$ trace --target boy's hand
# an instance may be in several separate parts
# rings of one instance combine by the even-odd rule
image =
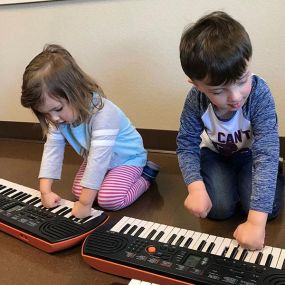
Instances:
[[[235,239],[236,239],[240,246],[246,249],[253,250],[258,250],[262,249],[264,245],[265,235],[265,229],[263,226],[255,225],[248,221],[244,223],[239,225],[235,231],[233,235]]]
[[[188,185],[188,191],[189,193],[187,197],[184,202],[184,205],[194,216],[204,218],[207,216],[212,207],[212,203],[206,190],[205,185],[203,181],[196,181]]]
[[[72,215],[73,215],[78,218],[84,218],[90,216],[91,212],[91,208],[92,204],[90,205],[85,205],[80,202],[81,201],[76,201],[78,202],[75,202],[72,211]]]
[[[51,192],[47,192],[49,193],[41,193],[41,201],[44,207],[48,208],[52,208],[57,206],[60,203],[61,197],[56,194],[57,193]]]
[[[263,248],[265,239],[265,229],[267,218],[267,213],[260,212],[252,210],[250,210],[249,213],[247,221],[244,223],[239,225],[235,231],[233,235],[234,237],[240,245],[242,247],[246,249],[253,250],[259,250]]]

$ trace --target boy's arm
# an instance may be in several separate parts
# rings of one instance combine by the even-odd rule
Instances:
[[[265,230],[268,213],[272,211],[276,188],[278,166],[279,160],[279,146],[278,127],[274,101],[273,97],[265,81],[255,76],[253,89],[251,98],[247,98],[249,106],[248,110],[250,115],[248,117],[252,125],[252,133],[254,137],[254,141],[252,147],[253,162],[252,173],[252,191],[249,211],[247,221],[237,227],[234,236],[241,245],[249,249],[261,249],[264,243],[265,235]]]
[[[244,248],[252,250],[258,250],[262,249],[264,245],[265,235],[265,230],[267,219],[268,214],[266,213],[253,210],[249,210],[248,217],[246,222],[238,226],[233,235],[239,244],[240,245]]]
[[[250,209],[260,212],[271,213],[273,205],[276,189],[279,158],[279,146],[278,125],[274,99],[265,81],[257,77],[256,80],[256,84],[252,98],[250,98],[249,110],[252,127],[252,133],[254,137],[254,141],[252,147],[253,166],[252,169],[252,192],[250,204]]]
[[[192,213],[195,216],[199,218],[205,218],[208,214],[212,207],[212,203],[206,190],[206,189],[205,185],[203,181],[195,181],[188,185],[188,195],[186,199],[185,200],[184,205],[188,211]]]
[[[181,115],[180,122],[180,126],[177,138],[177,154],[180,168],[186,185],[190,185],[193,181],[203,181],[202,177],[200,173],[200,148],[201,138],[200,136],[204,129],[204,126],[201,118],[203,110],[203,106],[202,102],[201,95],[197,89],[192,88],[185,101],[184,107]]]

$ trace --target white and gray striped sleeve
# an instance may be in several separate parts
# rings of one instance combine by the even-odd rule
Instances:
[[[113,154],[113,147],[115,143],[117,134],[118,134],[119,130],[117,127],[112,129],[101,129],[92,131],[90,150],[88,155],[86,168],[82,179],[81,184],[84,187],[92,189],[99,190],[106,174],[109,168],[110,162],[112,158]]]
[[[39,178],[45,178],[60,179],[61,177],[62,167],[64,156],[65,140],[63,136],[59,130],[55,126],[50,126],[43,152],[40,170],[39,174]]]

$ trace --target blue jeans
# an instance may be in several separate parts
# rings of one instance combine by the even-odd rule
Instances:
[[[250,208],[250,199],[252,190],[252,155],[251,150],[240,151],[230,157],[226,157],[214,152],[207,148],[201,148],[201,174],[213,206],[208,215],[209,218],[218,219],[225,219],[231,217],[236,211],[239,205],[246,215]],[[268,219],[272,219],[276,217],[283,206],[283,200],[284,178],[281,167],[279,167],[275,196],[272,213],[268,214]]]

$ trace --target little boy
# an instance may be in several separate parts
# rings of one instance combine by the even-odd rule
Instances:
[[[253,250],[261,249],[264,245],[266,220],[276,217],[283,204],[283,191],[284,179],[282,173],[278,174],[279,146],[278,127],[274,101],[269,88],[264,80],[251,73],[252,46],[248,35],[243,26],[227,14],[218,10],[203,17],[193,25],[186,29],[182,36],[180,44],[180,59],[183,70],[193,85],[186,99],[181,118],[181,123],[177,139],[177,151],[180,167],[189,193],[184,203],[186,208],[194,215],[201,218],[226,219],[234,214],[238,205],[247,215],[247,220],[238,226],[233,235],[236,240],[242,247]]]

